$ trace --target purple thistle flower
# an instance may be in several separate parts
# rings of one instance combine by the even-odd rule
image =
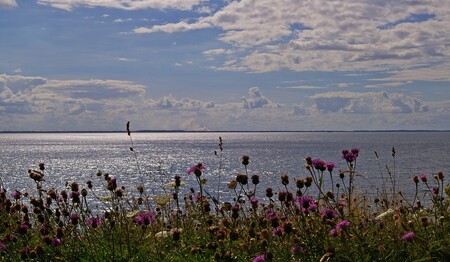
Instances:
[[[257,198],[255,197],[251,197],[250,202],[252,206],[253,209],[256,209],[258,206],[258,202],[259,202]]]
[[[4,243],[0,242],[0,250],[3,249],[7,248],[6,247],[6,245]]]
[[[326,162],[326,167],[329,172],[332,172],[335,167],[336,167],[335,163],[331,162],[327,163]]]
[[[341,222],[337,223],[336,228],[336,230],[343,229],[347,228],[350,224],[351,223],[347,220],[342,220]]]
[[[317,206],[312,196],[300,196],[295,199],[294,202],[296,202],[302,210],[302,211],[304,214],[308,214],[310,212],[315,212],[317,208]]]
[[[432,190],[434,195],[437,195],[439,192],[439,187],[433,187],[433,189]]]
[[[422,182],[426,183],[427,182],[427,178],[428,174],[425,174],[425,173],[419,176],[419,177]]]
[[[257,256],[254,258],[253,258],[252,262],[264,262],[265,260],[265,255],[263,254],[258,256]]]
[[[78,223],[78,221],[80,217],[78,214],[71,214],[70,217],[71,222],[73,225],[77,225]]]
[[[11,194],[11,197],[15,198],[13,199],[19,200],[20,199],[22,195],[21,192],[20,192],[16,190],[16,192]]]
[[[140,225],[144,225],[146,226],[150,224],[151,223],[156,221],[155,214],[154,212],[150,211],[146,212],[146,213],[136,216],[135,221]]]
[[[303,248],[301,246],[297,246],[292,248],[291,249],[290,251],[295,254],[299,253]]]
[[[414,237],[415,236],[414,232],[411,231],[402,236],[402,240],[407,241],[411,241]]]
[[[277,228],[273,230],[272,235],[273,237],[277,236],[281,236],[283,233],[283,229],[281,227],[277,227]]]
[[[92,217],[88,219],[85,222],[85,224],[92,227],[92,228],[96,228],[97,227],[103,223],[103,220],[101,218],[97,217]]]
[[[347,154],[344,156],[344,158],[346,161],[351,163],[352,162],[356,160],[356,156],[352,153],[351,152]]]
[[[336,229],[331,229],[329,233],[329,235],[334,237],[338,236],[338,233]]]
[[[60,246],[61,242],[62,241],[58,238],[56,237],[52,239],[52,244],[51,242],[52,247],[56,247]]]
[[[323,160],[319,159],[314,159],[312,162],[313,167],[318,170],[322,171],[322,172],[326,170],[326,164]]]
[[[187,169],[187,174],[195,173],[196,170],[201,171],[205,170],[207,168],[201,163],[197,163],[199,164],[194,165]]]
[[[22,224],[18,227],[17,232],[22,235],[23,235],[27,234],[29,227],[30,229],[29,225],[24,223],[25,224]]]
[[[324,218],[331,219],[335,218],[338,214],[334,209],[325,209],[321,211],[321,216]]]
[[[351,153],[356,157],[358,157],[359,153],[359,149],[357,148],[353,148],[352,150],[351,148]]]

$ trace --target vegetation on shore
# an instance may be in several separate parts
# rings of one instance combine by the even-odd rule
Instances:
[[[442,172],[412,176],[410,183],[415,193],[413,199],[408,199],[396,186],[395,169],[389,171],[377,196],[370,196],[359,193],[354,187],[359,149],[342,150],[342,164],[347,168],[335,171],[335,164],[306,156],[304,176],[293,178],[286,174],[280,175],[279,187],[259,189],[260,177],[255,174],[248,174],[247,168],[251,163],[249,156],[242,156],[242,171],[224,188],[220,188],[221,175],[224,171],[219,167],[218,184],[214,185],[207,182],[204,175],[209,171],[203,163],[196,163],[187,169],[186,174],[176,174],[171,183],[163,185],[167,188],[167,194],[154,195],[152,190],[139,185],[135,188],[126,188],[112,175],[98,171],[98,181],[90,181],[82,185],[76,181],[70,182],[60,188],[47,188],[44,162],[27,172],[35,184],[35,189],[28,192],[10,192],[0,187],[0,261],[229,261],[450,261],[450,187]],[[127,122],[127,132],[131,142],[130,150],[134,156],[139,170],[139,163],[131,135],[130,126]],[[194,176],[197,183],[193,185],[185,185],[184,176]],[[215,153],[221,159],[223,151],[223,141],[219,137],[219,148]],[[232,191],[233,199],[222,199],[221,194],[226,190]],[[191,187],[188,194],[181,193],[181,187]],[[97,209],[92,201],[101,204]],[[391,155],[395,159],[395,148]]]

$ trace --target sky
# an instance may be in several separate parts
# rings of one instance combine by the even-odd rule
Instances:
[[[387,130],[450,130],[450,0],[240,0],[0,0],[0,131],[103,131],[124,130],[127,121],[131,121],[132,129],[210,131],[236,131]]]

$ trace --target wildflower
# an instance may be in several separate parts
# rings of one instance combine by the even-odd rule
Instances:
[[[103,223],[103,220],[101,218],[97,217],[92,217],[88,219],[85,222],[85,224],[92,227],[92,228],[96,228]]]
[[[258,199],[256,197],[252,197],[250,200],[250,204],[251,203],[253,209],[256,209],[258,206]]]
[[[307,213],[316,211],[317,206],[312,196],[300,196],[295,199],[294,202],[296,202],[302,210],[302,212],[305,214],[309,214]]]
[[[109,176],[107,182],[107,186],[106,186],[108,190],[112,191],[116,189],[117,187],[117,181],[115,177],[113,176]]]
[[[315,159],[312,161],[312,165],[313,165],[315,169],[322,171],[322,172],[326,170],[326,164],[323,160],[319,159]]]
[[[79,190],[79,186],[77,182],[72,182],[70,186],[71,186],[71,190],[74,191],[78,191]]]
[[[427,182],[427,178],[428,174],[425,174],[425,173],[419,176],[419,177],[422,182],[426,183]]]
[[[283,233],[283,229],[279,227],[278,227],[274,229],[272,233],[273,238],[274,237],[277,236],[281,236]]]
[[[140,225],[144,225],[146,226],[150,224],[151,223],[156,221],[155,214],[154,212],[150,211],[146,212],[146,213],[136,216],[135,221]]]
[[[243,155],[242,159],[242,163],[245,167],[246,166],[249,164],[249,156],[245,155]]]
[[[187,169],[187,174],[189,174],[193,173],[198,177],[200,177],[202,173],[202,171],[206,169],[206,167],[201,163],[197,163],[199,164],[194,165]]]
[[[6,247],[6,245],[4,243],[0,242],[0,250],[7,248]]]
[[[255,256],[257,257],[253,258],[252,262],[261,262],[265,261],[265,254],[261,254],[263,255]]]
[[[345,150],[342,151],[342,158],[346,160],[346,161],[350,163],[354,161],[355,161],[359,154],[359,149],[355,148],[354,147],[351,151]]]
[[[12,196],[15,200],[19,200],[20,199],[22,195],[21,192],[20,192],[16,190],[16,192],[11,194],[11,198]]]
[[[300,246],[297,246],[292,248],[291,249],[290,251],[295,254],[301,253],[299,252],[304,248]]]
[[[248,184],[248,176],[244,174],[238,174],[236,177],[236,181],[241,184],[244,185]]]
[[[306,157],[305,159],[308,166],[311,166],[312,164],[312,158],[310,157]]]
[[[335,163],[331,162],[327,163],[326,162],[326,167],[329,172],[332,172],[335,167]]]
[[[413,239],[415,235],[414,232],[411,231],[402,236],[402,240],[405,241],[412,241],[412,239]]]
[[[260,180],[259,182],[259,176],[258,175],[254,175],[251,177],[252,183],[252,184],[256,185],[259,184]]]
[[[78,214],[71,214],[70,217],[71,222],[73,225],[77,225],[78,223],[78,221],[80,217]]]
[[[297,179],[296,182],[297,189],[298,188],[300,189],[304,187],[304,180],[302,179]]]
[[[228,188],[231,189],[235,189],[237,186],[237,181],[235,180],[233,180],[228,183]]]
[[[283,175],[282,174],[281,179],[282,185],[288,185],[289,183],[289,178],[287,174]]]
[[[342,220],[341,222],[337,223],[336,228],[336,230],[343,229],[347,228],[350,224],[351,223],[347,220]]]
[[[267,188],[266,191],[266,195],[269,199],[270,198],[273,196],[273,192],[272,188]]]
[[[29,228],[30,228],[28,224],[24,223],[25,224],[22,224],[18,227],[17,232],[22,235],[28,234],[27,233]]]
[[[330,230],[329,235],[334,237],[338,236],[338,233],[336,229],[334,228]]]
[[[335,218],[338,214],[334,209],[325,209],[321,211],[321,215],[322,217],[327,219],[331,219]]]
[[[60,246],[61,242],[62,241],[58,238],[56,237],[52,239],[52,247],[56,247]]]
[[[432,190],[434,195],[437,195],[439,192],[439,187],[433,187]]]

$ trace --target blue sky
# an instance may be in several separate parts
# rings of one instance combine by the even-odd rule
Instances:
[[[235,130],[309,130],[450,129],[450,2],[446,0],[411,1],[363,0],[352,1],[252,0],[231,1],[183,0],[0,0],[0,131],[22,130],[122,130],[126,121],[132,121],[134,129]]]

